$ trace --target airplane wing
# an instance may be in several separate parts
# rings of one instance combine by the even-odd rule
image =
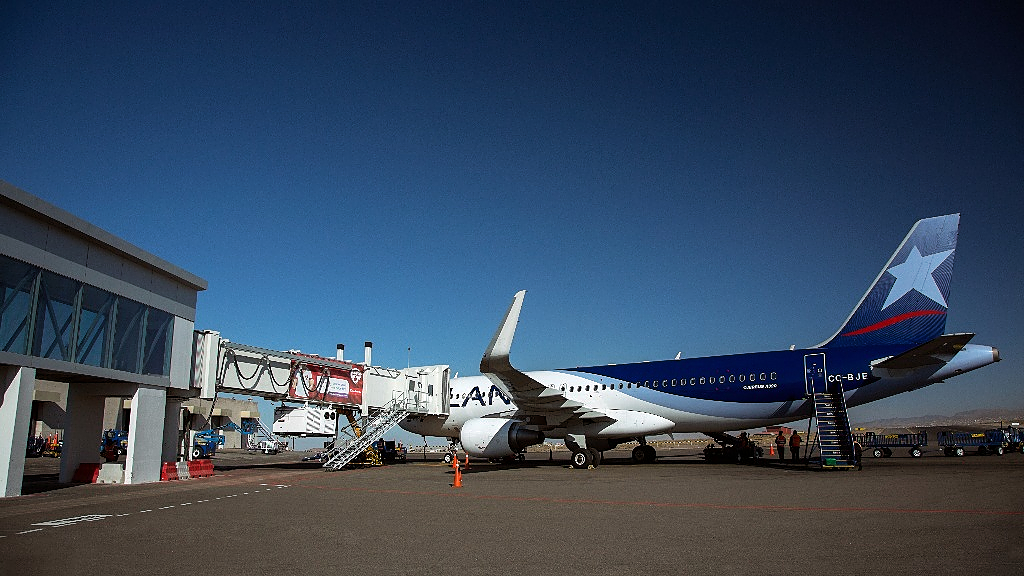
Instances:
[[[971,333],[943,335],[898,355],[872,362],[872,368],[897,369],[912,369],[927,366],[944,364],[963,348],[975,335]]]
[[[581,403],[567,398],[560,390],[546,386],[512,366],[509,359],[510,351],[526,291],[522,290],[516,294],[502,322],[491,341],[481,360],[480,371],[495,384],[504,389],[519,409],[511,416],[524,419],[528,423],[546,429],[601,422],[611,422],[615,420],[599,410],[589,408]]]

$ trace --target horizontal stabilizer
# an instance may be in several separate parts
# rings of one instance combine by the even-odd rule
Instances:
[[[943,335],[901,354],[872,363],[872,368],[897,369],[912,369],[932,365],[944,364],[957,353],[975,336],[971,333]]]

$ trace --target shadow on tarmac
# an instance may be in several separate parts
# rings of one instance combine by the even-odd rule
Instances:
[[[699,466],[765,468],[781,470],[805,472],[820,472],[822,468],[810,465],[804,458],[795,462],[788,460],[782,461],[775,459],[763,458],[743,463],[731,463],[711,462],[701,459],[694,459],[692,455],[672,455],[668,456],[658,456],[654,463],[637,464],[629,457],[615,457],[605,456],[597,468],[607,467],[650,466],[665,466],[684,467]],[[559,468],[568,468],[570,463],[565,459],[531,459],[509,463],[496,463],[481,461],[470,461],[470,466],[461,468],[465,475],[518,469]],[[412,462],[430,462],[432,461],[415,460]],[[433,463],[441,463],[435,459]]]

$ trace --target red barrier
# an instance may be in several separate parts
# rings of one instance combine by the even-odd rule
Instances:
[[[80,464],[73,476],[72,482],[79,483],[95,483],[98,477],[101,465],[98,463],[85,463]]]
[[[195,478],[212,476],[212,462],[207,459],[200,459],[187,462],[188,464],[189,474],[190,478]]]
[[[163,462],[161,469],[161,481],[176,480],[178,479],[177,468],[176,463],[172,462]]]

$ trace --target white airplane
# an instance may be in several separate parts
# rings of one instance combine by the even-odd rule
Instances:
[[[400,426],[419,435],[446,437],[459,442],[469,455],[494,459],[509,458],[548,438],[563,439],[572,452],[573,467],[587,467],[599,464],[602,452],[626,441],[639,440],[631,456],[638,462],[652,461],[657,453],[646,441],[646,436],[700,431],[721,439],[724,432],[787,423],[815,415],[814,393],[827,392],[845,399],[845,406],[855,406],[936,383],[1000,360],[995,347],[969,344],[974,334],[944,334],[949,288],[958,232],[959,214],[918,220],[843,325],[831,338],[812,348],[767,352],[586,367],[523,373],[511,365],[509,355],[526,291],[518,291],[481,360],[479,376],[452,379],[449,415],[407,417]]]

